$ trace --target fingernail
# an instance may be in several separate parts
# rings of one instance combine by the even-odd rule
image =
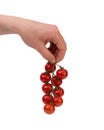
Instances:
[[[53,63],[51,64],[55,63],[55,59],[53,60],[52,61],[51,63]]]

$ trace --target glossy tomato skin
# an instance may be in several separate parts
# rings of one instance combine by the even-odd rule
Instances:
[[[63,103],[63,99],[60,97],[55,97],[53,100],[54,105],[57,107],[62,105]]]
[[[52,96],[48,95],[50,94],[45,94],[44,96],[43,94],[42,100],[44,104],[48,104],[52,102],[53,99]]]
[[[53,79],[51,79],[52,84],[58,87],[62,84],[62,79],[58,78],[60,77],[54,76],[53,75]]]
[[[68,75],[68,71],[66,69],[62,68],[60,69],[58,69],[56,73],[57,76],[61,79],[65,79]]]
[[[51,91],[52,89],[52,84],[48,83],[44,83],[46,84],[43,84],[42,89],[44,93],[47,93]]]
[[[59,87],[57,88],[59,89],[54,89],[54,92],[57,97],[62,97],[64,95],[64,91],[63,88]]]
[[[41,72],[40,79],[43,83],[49,82],[51,78],[50,74],[45,72],[43,72],[42,74]]]
[[[52,64],[48,62],[45,66],[45,70],[50,73],[53,73],[51,72],[55,71],[56,67],[55,64]]]
[[[45,104],[44,107],[44,112],[48,114],[50,114],[54,113],[55,109],[55,106],[51,104]]]

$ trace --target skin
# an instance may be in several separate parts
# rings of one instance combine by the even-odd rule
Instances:
[[[9,34],[18,34],[24,42],[25,43],[29,46],[33,48],[39,52],[45,59],[52,63],[56,63],[60,61],[64,58],[66,50],[66,45],[65,41],[63,37],[59,31],[57,27],[57,26],[49,24],[39,22],[31,20],[18,17],[12,16],[0,15],[0,35]],[[46,46],[47,43],[54,44],[56,45],[56,49],[54,54],[49,51],[49,50]]]

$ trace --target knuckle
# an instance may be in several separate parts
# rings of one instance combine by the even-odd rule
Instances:
[[[53,32],[58,32],[58,27],[56,25],[52,25],[52,28]]]

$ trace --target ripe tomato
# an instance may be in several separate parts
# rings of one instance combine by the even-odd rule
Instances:
[[[54,89],[54,92],[57,97],[60,97],[64,95],[64,91],[63,88],[59,87],[57,88],[59,89]]]
[[[58,87],[62,84],[62,79],[58,78],[60,77],[54,76],[53,77],[51,80],[52,84]]]
[[[48,114],[52,114],[55,110],[55,106],[50,104],[45,104],[44,108],[44,112]]]
[[[46,84],[43,84],[42,89],[44,93],[47,93],[52,90],[52,84],[48,83],[44,83]]]
[[[56,75],[61,79],[65,79],[68,75],[68,71],[66,69],[62,68],[60,70],[59,68],[56,72]]]
[[[55,106],[57,107],[62,105],[63,103],[63,99],[60,97],[55,97],[53,100]]]
[[[52,96],[48,95],[50,94],[45,94],[42,98],[42,102],[43,100],[44,104],[48,104],[52,102],[53,99]]]
[[[43,72],[42,74],[41,72],[40,79],[41,81],[45,83],[50,81],[51,77],[49,73]]]
[[[45,66],[45,70],[49,72],[49,73],[53,73],[51,72],[55,71],[56,67],[55,64],[52,64],[48,62]]]

